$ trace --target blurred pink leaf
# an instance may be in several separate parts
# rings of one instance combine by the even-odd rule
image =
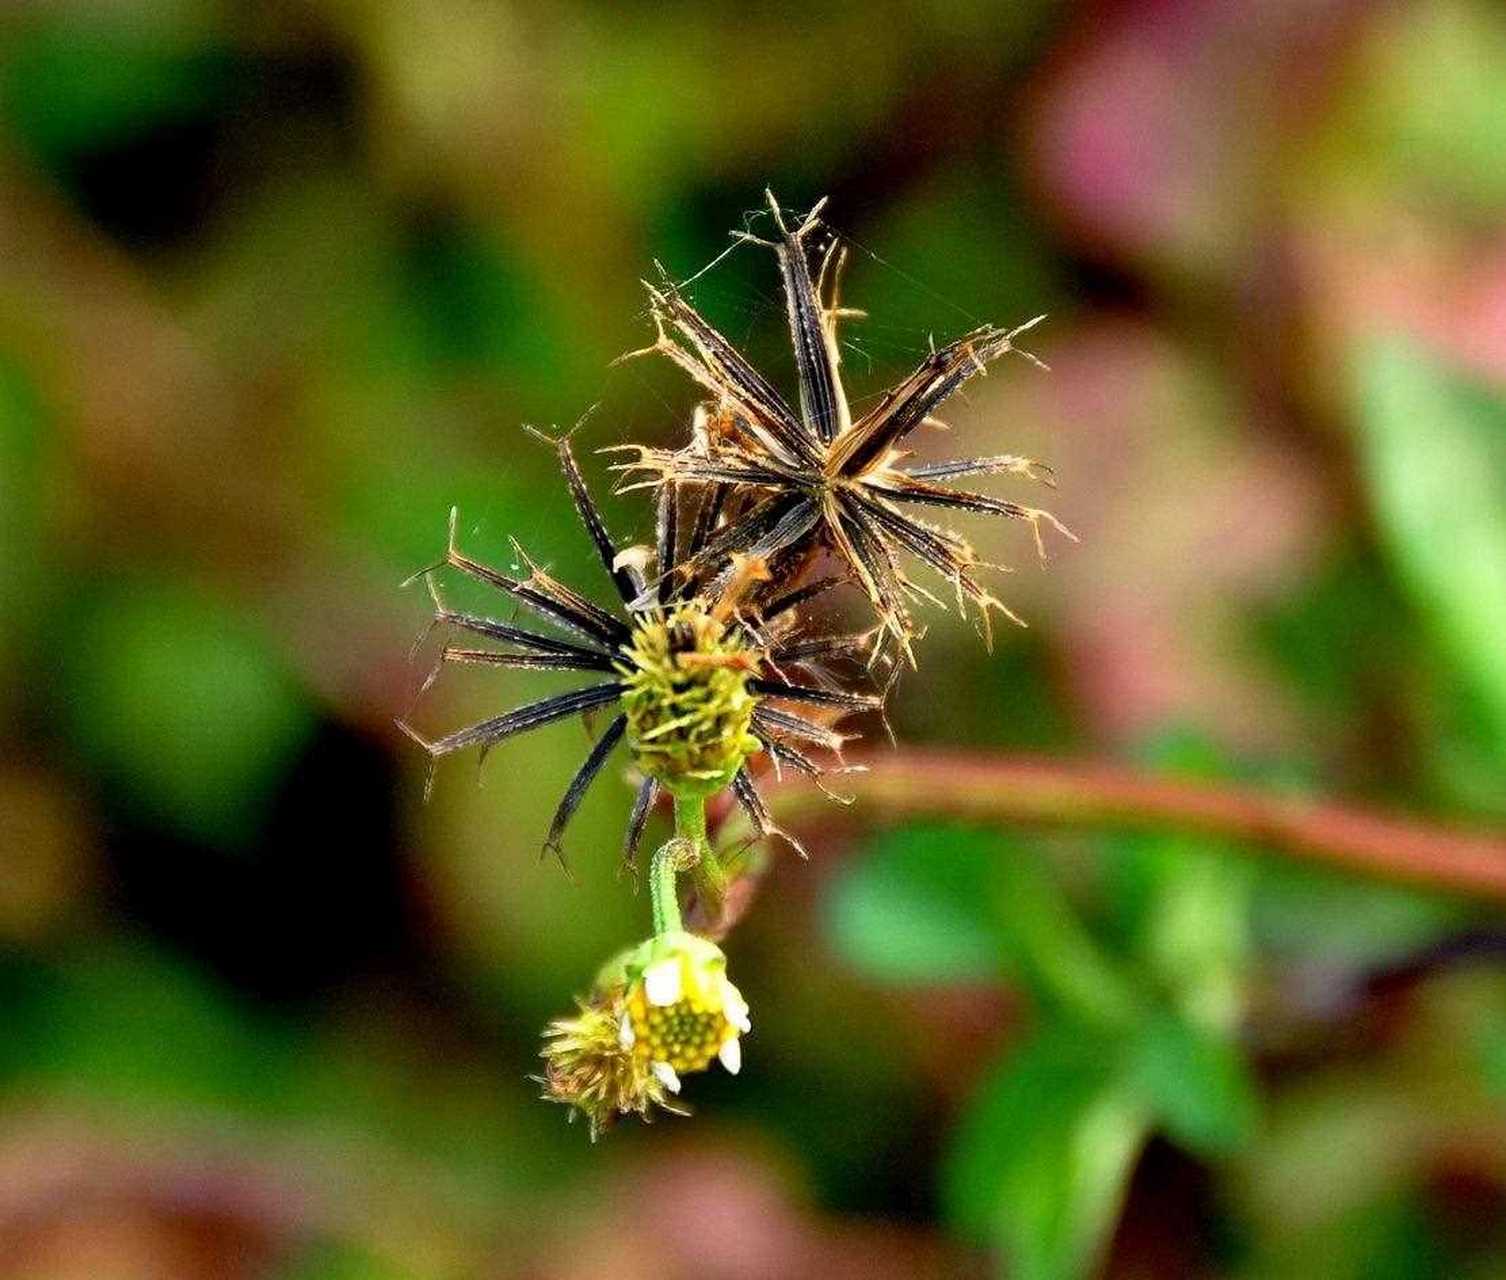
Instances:
[[[1082,539],[1077,546],[1056,541],[1045,572],[1018,529],[978,528],[977,535],[984,557],[1017,566],[997,589],[1031,624],[1061,629],[1075,693],[1087,706],[1097,733],[1112,741],[1132,741],[1172,720],[1211,728],[1237,744],[1289,740],[1298,729],[1277,685],[1246,655],[1236,627],[1263,595],[1275,595],[1316,549],[1327,518],[1309,460],[1251,422],[1252,415],[1164,335],[1142,323],[1116,317],[1067,331],[1044,329],[1038,348],[1053,364],[1051,376],[1015,369],[988,380],[968,410],[956,414],[948,450],[962,455],[1008,447],[1051,462],[1062,486],[1048,503]],[[1010,493],[1023,501],[1045,502],[1039,494]]]

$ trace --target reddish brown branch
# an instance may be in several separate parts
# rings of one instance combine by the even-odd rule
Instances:
[[[989,758],[961,753],[907,751],[870,759],[869,771],[842,779],[843,789],[857,796],[855,817],[865,824],[880,824],[908,818],[938,816],[992,824],[1194,832],[1247,844],[1303,861],[1373,877],[1506,904],[1506,836],[1456,831],[1405,818],[1383,816],[1324,801],[1230,785],[1169,780],[1110,765]],[[769,798],[777,820],[797,827],[821,816],[831,803],[806,785],[776,787]]]

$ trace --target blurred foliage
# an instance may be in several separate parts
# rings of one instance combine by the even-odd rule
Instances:
[[[1356,373],[1362,429],[1358,441],[1386,547],[1396,563],[1400,580],[1467,686],[1471,733],[1481,754],[1497,766],[1493,779],[1497,796],[1506,794],[1506,663],[1501,662],[1501,637],[1506,634],[1506,578],[1498,571],[1506,561],[1506,400],[1489,388],[1450,375],[1433,360],[1399,342],[1377,342],[1359,352]]]
[[[125,581],[104,588],[97,599],[75,606],[76,630],[63,640],[57,690],[70,737],[96,774],[151,810],[151,819],[216,845],[247,846],[256,838],[258,819],[312,728],[313,712],[293,680],[273,663],[267,643],[226,605],[195,597],[178,584]]]
[[[40,405],[24,370],[6,361],[0,361],[0,656],[4,656],[32,630],[30,619],[43,575],[40,530],[44,517],[41,495],[49,445],[42,426]]]
[[[987,1075],[958,1124],[944,1175],[944,1201],[958,1228],[1002,1247],[1018,1276],[1076,1275],[1103,1253],[1144,1141],[1158,1131],[1200,1158],[1223,1160],[1245,1149],[1257,1130],[1257,1090],[1240,1034],[1252,961],[1249,927],[1251,869],[1234,852],[1175,837],[1123,839],[1099,856],[1112,914],[1091,929],[1051,872],[1045,850],[1009,837],[961,828],[921,828],[892,834],[839,880],[829,908],[834,941],[851,963],[880,980],[937,984],[1002,978],[1031,994],[1037,1026]],[[1207,752],[1183,741],[1158,753],[1180,769],[1217,770]]]
[[[672,369],[613,358],[649,340],[639,281],[658,259],[683,280],[715,260],[769,185],[793,208],[823,195],[849,249],[843,358],[860,402],[959,331],[1048,312],[1036,347],[1055,373],[1002,365],[949,415],[948,454],[1029,453],[1057,467],[1053,505],[1084,539],[1038,572],[1028,540],[977,530],[984,553],[1014,568],[997,589],[1032,624],[986,648],[939,612],[893,707],[902,744],[1117,756],[1158,772],[1255,784],[1476,824],[1506,817],[1506,12],[1488,0],[1319,4],[817,4],[803,9],[478,3],[21,0],[0,13],[0,985],[0,1274],[37,1278],[747,1275],[1399,1277],[1489,1276],[1506,1268],[1506,936],[1499,913],[1173,836],[1047,836],[930,825],[853,835],[842,810],[810,835],[811,864],[781,858],[727,950],[755,1022],[742,1075],[695,1082],[696,1119],[616,1132],[597,1150],[535,1099],[536,1031],[648,917],[617,862],[627,780],[609,775],[586,800],[568,840],[573,881],[536,855],[582,743],[578,724],[442,770],[424,807],[423,766],[391,728],[427,672],[422,588],[398,585],[440,552],[449,508],[474,555],[507,566],[513,537],[567,580],[600,583],[550,456],[519,424],[572,425],[597,491],[610,487],[599,445],[682,432],[693,398]],[[791,373],[776,278],[765,254],[737,249],[688,286],[698,305],[779,379]],[[550,685],[525,673],[461,672],[442,680],[417,712],[426,727],[465,723]],[[618,540],[652,536],[643,502],[605,498]],[[497,604],[453,583],[457,605]]]

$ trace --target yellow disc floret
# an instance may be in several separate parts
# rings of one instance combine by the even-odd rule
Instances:
[[[726,956],[710,941],[685,932],[670,932],[648,941],[628,958],[624,966],[628,981],[619,1033],[622,1045],[672,1090],[679,1091],[679,1073],[705,1070],[715,1058],[734,1074],[741,1066],[740,1036],[750,1029],[748,1005],[726,975]]]
[[[729,1036],[735,1034],[721,1011],[711,1011],[699,998],[684,998],[664,1008],[651,1004],[641,984],[629,994],[625,1009],[633,1035],[633,1053],[645,1063],[665,1062],[678,1073],[699,1071],[707,1068]]]
[[[681,605],[666,615],[643,617],[617,666],[625,684],[622,701],[628,721],[628,739],[639,767],[675,793],[708,794],[727,787],[748,756],[762,748],[749,729],[757,699],[748,682],[758,669],[758,658],[733,627],[696,605]]]

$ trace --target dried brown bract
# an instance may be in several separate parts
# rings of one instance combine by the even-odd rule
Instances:
[[[708,394],[691,445],[675,451],[628,445],[636,458],[618,468],[652,486],[697,488],[714,514],[701,545],[667,571],[676,583],[693,589],[723,573],[733,552],[775,563],[803,562],[821,544],[839,553],[870,601],[882,628],[913,661],[910,597],[935,598],[905,575],[902,555],[914,556],[952,584],[960,607],[972,601],[988,636],[990,608],[1018,620],[977,578],[984,565],[964,536],[912,514],[915,505],[997,515],[1030,523],[1042,556],[1041,524],[1073,537],[1050,512],[945,484],[964,476],[1009,472],[1050,483],[1050,469],[1028,458],[1005,454],[909,466],[901,444],[964,384],[1010,351],[1039,364],[1014,341],[1042,317],[1008,330],[986,324],[931,352],[914,371],[854,422],[841,378],[836,334],[840,318],[857,314],[839,305],[838,284],[843,256],[838,239],[828,236],[813,277],[811,265],[822,201],[792,230],[769,193],[777,240],[738,235],[772,250],[778,259],[798,377],[799,413],[666,279],[647,285],[657,336],[649,351],[665,354]]]
[[[458,549],[453,511],[445,560],[424,573],[434,601],[434,625],[491,642],[488,648],[446,640],[428,686],[446,663],[593,672],[599,681],[522,706],[431,741],[404,721],[399,726],[434,758],[477,746],[483,754],[512,736],[567,717],[615,704],[616,711],[564,793],[545,840],[545,849],[562,857],[562,833],[618,743],[625,739],[643,776],[629,819],[623,855],[632,864],[651,808],[661,789],[708,794],[730,785],[760,834],[779,834],[746,765],[750,756],[766,751],[776,768],[788,767],[819,781],[829,769],[810,754],[820,750],[837,759],[849,737],[828,724],[829,717],[881,709],[881,696],[847,689],[824,670],[825,662],[863,655],[869,636],[806,635],[797,608],[829,584],[817,582],[781,595],[766,594],[768,575],[760,561],[741,557],[718,581],[716,592],[690,597],[675,590],[671,567],[698,554],[707,531],[699,520],[682,544],[672,488],[660,498],[656,550],[644,557],[616,549],[566,438],[552,439],[580,519],[624,606],[610,612],[550,575],[516,547],[530,574],[521,580],[476,561]],[[452,609],[439,594],[433,574],[446,566],[503,592],[558,633],[551,634]],[[644,567],[654,563],[656,584],[646,587]],[[814,718],[794,708],[813,708]]]

